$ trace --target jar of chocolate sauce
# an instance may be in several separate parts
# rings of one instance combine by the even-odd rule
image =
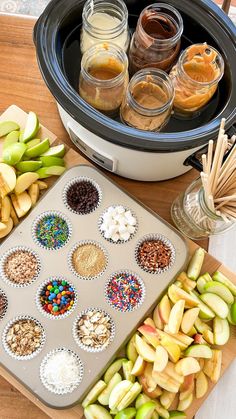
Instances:
[[[180,40],[183,30],[183,23],[182,18],[178,11],[172,6],[162,3],[156,3],[146,7],[141,13],[137,25],[136,30],[132,38],[129,54],[130,66],[130,72],[133,74],[141,69],[149,67],[153,67],[164,70],[168,72],[176,62],[180,49]]]

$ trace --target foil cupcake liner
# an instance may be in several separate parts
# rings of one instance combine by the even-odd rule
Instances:
[[[109,313],[103,309],[102,309],[95,307],[91,307],[81,312],[80,313],[76,318],[73,324],[72,330],[72,334],[75,341],[81,349],[85,350],[86,352],[95,353],[104,351],[110,344],[113,340],[115,336],[115,324]],[[86,315],[89,311],[94,311],[102,313],[108,317],[110,321],[111,326],[110,333],[110,337],[108,341],[103,345],[97,348],[94,348],[84,344],[83,343],[78,335],[77,326],[82,316]]]
[[[35,298],[35,303],[37,308],[40,312],[42,314],[47,318],[51,320],[60,320],[65,318],[69,316],[74,310],[77,304],[78,300],[78,295],[75,287],[74,284],[69,281],[68,282],[66,278],[59,276],[52,276],[47,279],[41,283],[37,290]],[[46,285],[51,281],[59,281],[57,280],[63,281],[61,280],[66,280],[70,286],[74,289],[74,297],[75,295],[74,303],[72,308],[66,312],[60,315],[53,315],[49,313],[48,313],[44,310],[40,301],[40,295],[45,285]]]
[[[3,319],[7,311],[8,305],[8,300],[6,295],[4,291],[0,288],[0,298],[2,298],[2,313],[0,313],[0,322]]]
[[[138,274],[132,271],[127,270],[123,269],[125,270],[120,270],[112,273],[107,281],[106,280],[105,287],[105,299],[106,301],[112,309],[121,313],[125,313],[132,312],[140,307],[143,303],[145,299],[146,293],[146,291],[145,286],[143,281]],[[128,310],[127,309],[123,310],[120,309],[115,307],[112,303],[110,299],[107,294],[109,284],[112,279],[116,276],[121,275],[121,274],[132,275],[137,279],[140,285],[140,287],[142,291],[141,297],[140,299],[135,306]]]
[[[55,251],[59,250],[67,245],[71,237],[72,233],[72,225],[68,218],[61,212],[59,211],[46,211],[39,215],[34,221],[32,225],[32,236],[35,243],[36,244],[41,248],[50,251]],[[65,221],[68,227],[68,236],[65,242],[60,246],[54,247],[56,248],[51,248],[44,245],[39,241],[36,235],[36,229],[39,222],[49,216],[55,216],[59,217]]]
[[[118,204],[113,204],[106,208],[100,216],[98,222],[98,228],[100,233],[104,239],[110,243],[115,244],[123,244],[127,243],[131,240],[133,239],[133,238],[137,232],[138,228],[138,219],[136,215],[133,210],[132,210],[128,207],[126,205]],[[130,236],[128,240],[123,240],[113,241],[112,239],[104,237],[104,231],[101,230],[101,228],[103,221],[103,217],[110,207],[117,207],[120,206],[124,207],[126,211],[130,211],[132,215],[136,220],[136,225],[134,226],[135,230]]]
[[[62,200],[66,208],[71,212],[77,215],[87,215],[92,213],[100,206],[102,199],[102,192],[101,188],[96,181],[93,180],[93,179],[86,176],[79,176],[69,181],[64,188],[62,195]],[[67,193],[71,186],[82,181],[90,182],[96,189],[98,192],[98,201],[96,205],[90,211],[86,212],[81,212],[73,210],[67,201]]]
[[[84,372],[84,367],[82,362],[78,355],[73,351],[69,349],[64,347],[60,347],[53,350],[48,353],[43,359],[40,366],[40,371],[39,373],[40,379],[44,387],[49,391],[57,395],[62,395],[72,393],[80,384],[82,380]],[[57,389],[51,384],[47,382],[46,378],[44,375],[44,370],[47,362],[52,356],[61,351],[65,351],[72,354],[76,360],[79,367],[79,374],[77,383],[68,387]]]
[[[146,272],[154,275],[163,273],[169,270],[174,263],[176,254],[175,249],[172,243],[164,236],[160,234],[148,234],[144,236],[138,241],[138,242],[135,248],[135,259],[137,264],[142,270]],[[143,242],[147,241],[150,240],[159,240],[163,242],[166,246],[170,248],[171,252],[171,255],[169,265],[164,268],[159,268],[154,271],[149,270],[149,269],[144,267],[139,263],[138,254],[139,249]]]
[[[104,247],[99,243],[95,241],[91,240],[84,240],[76,243],[72,248],[68,255],[68,263],[70,271],[79,279],[84,280],[93,280],[97,279],[103,275],[107,267],[108,263],[108,254]],[[73,262],[73,255],[77,248],[84,245],[88,245],[90,244],[96,246],[104,253],[105,259],[105,265],[102,271],[96,275],[92,276],[83,276],[78,273],[74,267]]]
[[[42,325],[38,320],[31,316],[26,315],[22,315],[14,318],[8,322],[3,331],[2,338],[2,344],[7,354],[13,358],[19,361],[31,360],[32,359],[38,355],[42,349],[45,343],[46,337],[45,331]],[[33,352],[29,355],[21,356],[16,354],[12,351],[11,350],[7,342],[7,335],[9,328],[20,320],[30,320],[34,321],[36,325],[40,327],[42,332],[40,346]]]
[[[30,285],[37,280],[40,274],[42,268],[40,259],[38,255],[35,251],[28,247],[22,246],[19,246],[12,248],[5,253],[2,257],[0,261],[0,276],[4,281],[6,283],[11,286],[15,288],[24,288]],[[37,264],[38,265],[36,274],[30,281],[23,283],[18,283],[14,282],[9,278],[8,277],[5,272],[5,264],[8,258],[17,251],[22,251],[30,253],[36,258]]]

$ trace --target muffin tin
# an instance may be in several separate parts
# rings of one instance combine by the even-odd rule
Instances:
[[[132,198],[96,169],[85,165],[80,165],[68,170],[45,195],[29,215],[1,245],[1,259],[13,248],[26,246],[33,250],[39,259],[41,267],[38,277],[26,287],[13,287],[0,276],[0,290],[7,296],[8,306],[4,317],[0,318],[0,349],[1,353],[0,362],[8,370],[42,401],[53,408],[66,408],[80,401],[100,376],[150,310],[154,307],[156,301],[175,277],[184,267],[187,261],[188,253],[186,242],[177,231],[140,203]],[[70,392],[56,394],[49,390],[41,381],[40,367],[46,355],[62,347],[75,353],[81,366],[81,375],[79,384]],[[15,318],[21,316],[33,318],[41,324],[45,333],[45,341],[40,351],[32,359],[19,361],[11,356],[5,349],[4,336],[8,327]],[[52,277],[62,277],[74,286],[77,295],[75,307],[66,316],[62,316],[55,321],[50,316],[46,316],[37,307],[37,295],[40,286]],[[86,351],[76,338],[74,325],[81,314],[94,307],[110,317],[112,324],[111,339],[101,351]],[[134,235],[126,242],[117,244],[105,239],[99,229],[99,220],[104,211],[112,205],[120,205],[130,209],[137,219],[137,228]],[[141,283],[142,296],[136,309],[124,312],[114,309],[106,297],[107,284],[110,278],[120,272],[135,275]],[[70,257],[73,248],[82,241],[96,243],[105,251],[107,259],[106,268],[97,276],[88,280],[81,278],[71,270]],[[136,262],[136,249],[144,237],[158,237],[168,243],[173,251],[169,268],[155,273],[146,272]],[[52,251],[40,246],[35,239],[35,223],[48,213],[59,214],[68,221],[69,233],[68,239],[63,246]],[[83,215],[72,212],[65,201],[65,190],[76,178],[89,179],[99,187],[99,204],[94,211]]]

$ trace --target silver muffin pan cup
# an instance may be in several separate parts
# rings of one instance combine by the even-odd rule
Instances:
[[[39,399],[50,407],[61,409],[70,407],[77,403],[82,401],[86,394],[103,373],[148,313],[154,308],[157,301],[179,272],[183,270],[187,262],[188,252],[186,242],[178,232],[150,210],[127,194],[98,170],[89,166],[81,165],[69,169],[49,190],[25,219],[1,245],[1,256],[17,246],[26,246],[37,252],[41,262],[41,270],[36,280],[26,287],[22,288],[12,287],[0,277],[0,288],[6,294],[8,302],[8,308],[0,323],[0,363],[24,385]],[[80,383],[70,393],[58,395],[48,390],[40,379],[40,365],[47,354],[63,346],[77,355],[83,366],[83,372]],[[13,358],[4,350],[2,341],[3,331],[12,319],[23,314],[35,318],[40,322],[46,335],[46,340],[41,350],[33,359],[19,361]],[[106,312],[114,322],[114,337],[102,352],[88,352],[80,347],[73,336],[73,326],[79,314],[91,307],[98,307]],[[68,282],[73,284],[78,296],[77,304],[69,316],[53,321],[38,310],[36,302],[37,291],[42,283],[49,277],[64,277]],[[121,312],[114,310],[106,300],[105,293],[106,284],[113,273],[122,271],[134,272],[143,282],[145,291],[144,299],[137,309],[129,312]],[[79,242],[89,240],[100,244],[106,251],[108,257],[105,271],[94,281],[80,279],[71,272],[68,262],[70,251]],[[135,250],[143,237],[150,233],[162,236],[168,240],[174,248],[175,256],[169,269],[159,274],[154,275],[145,271],[137,264]],[[138,228],[131,240],[116,246],[104,238],[99,230],[99,220],[101,216],[108,207],[119,204],[130,209],[137,219]],[[58,212],[64,215],[70,226],[70,236],[64,246],[54,251],[48,250],[36,244],[32,229],[36,220],[47,212],[51,213]],[[79,178],[91,178],[99,188],[102,198],[97,208],[92,212],[86,215],[74,214],[66,205],[62,198],[64,189],[74,180]]]

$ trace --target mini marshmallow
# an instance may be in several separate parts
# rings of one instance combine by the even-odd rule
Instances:
[[[124,241],[129,240],[130,236],[135,232],[136,218],[132,214],[131,210],[127,210],[122,206],[118,206],[114,207],[109,207],[102,217],[102,222],[100,228],[104,233],[104,237],[113,241],[113,242]]]

